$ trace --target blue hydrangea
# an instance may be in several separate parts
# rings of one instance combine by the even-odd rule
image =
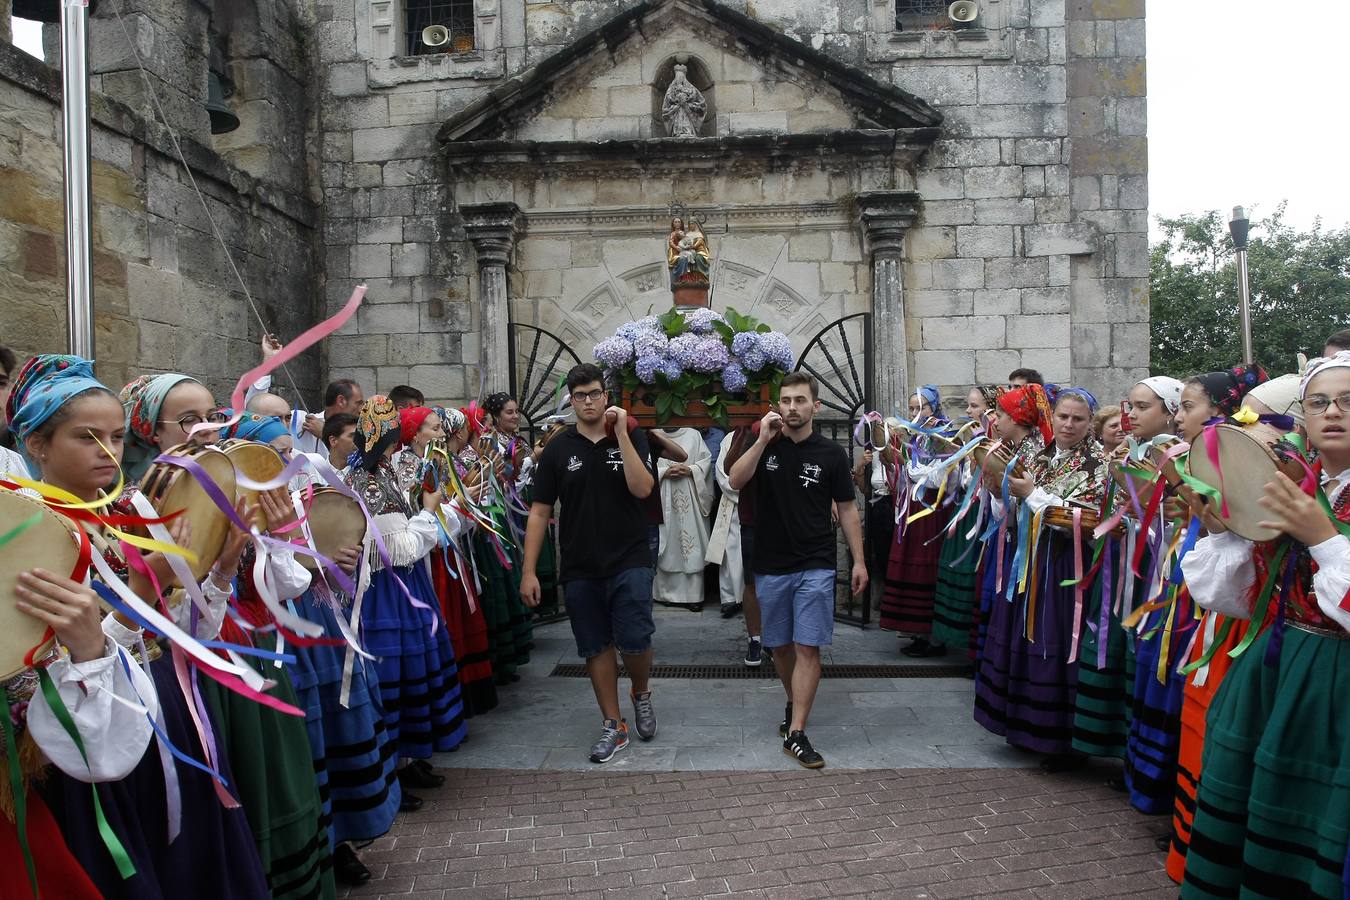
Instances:
[[[617,335],[606,339],[595,345],[593,352],[594,358],[608,369],[616,369],[622,367],[634,358],[634,348],[631,341]]]
[[[679,362],[670,357],[665,357],[658,366],[658,371],[662,374],[670,381],[676,381],[684,375],[684,371]]]
[[[664,333],[646,332],[640,332],[633,340],[634,351],[638,357],[650,355],[663,356],[667,353],[668,340]]]
[[[625,323],[616,330],[616,336],[632,340],[642,333],[658,333],[665,335],[660,322],[656,316],[647,316],[635,321]]]
[[[645,384],[650,385],[655,383],[655,375],[663,361],[664,357],[657,354],[638,355],[636,362],[636,373],[640,381]]]
[[[759,335],[759,346],[764,352],[769,362],[784,371],[789,371],[793,368],[795,361],[795,356],[788,338],[780,332],[769,332]]]
[[[745,331],[734,335],[732,343],[732,352],[735,356],[744,357],[751,352],[759,347],[761,335],[756,332],[750,331]]]
[[[721,379],[724,389],[734,393],[744,390],[747,385],[747,376],[745,370],[735,362],[731,362],[721,371]]]
[[[716,335],[702,335],[697,337],[690,360],[686,366],[696,372],[711,374],[720,371],[731,361],[725,343]]]
[[[712,333],[714,323],[725,321],[721,315],[708,308],[699,308],[685,317],[686,325],[691,332],[702,335]]]

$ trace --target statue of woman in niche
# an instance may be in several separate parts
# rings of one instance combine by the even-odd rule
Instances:
[[[705,237],[698,222],[692,219],[686,229],[683,220],[677,216],[672,219],[670,236],[668,240],[668,266],[671,272],[671,288],[686,286],[705,286],[709,285],[710,263],[710,251]]]
[[[665,94],[662,106],[662,117],[666,125],[669,136],[676,137],[697,137],[701,126],[707,116],[707,103],[702,93],[687,78],[687,65],[677,63],[674,67],[674,77]]]

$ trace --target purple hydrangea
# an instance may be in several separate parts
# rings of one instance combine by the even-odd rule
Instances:
[[[793,367],[795,359],[791,345],[786,335],[779,332],[769,332],[760,335],[759,345],[767,357],[769,362],[784,371],[790,371]]]
[[[635,367],[637,376],[642,383],[650,385],[655,383],[655,375],[664,358],[660,355],[654,354],[637,356]]]
[[[730,362],[722,369],[721,378],[724,389],[733,393],[745,390],[747,383],[747,376],[745,371],[737,362]]]
[[[703,335],[713,333],[714,322],[724,322],[723,316],[710,309],[706,308],[699,308],[685,317],[685,322],[689,330],[695,334]]]
[[[638,357],[650,355],[663,356],[667,353],[668,340],[663,333],[641,332],[633,340],[634,351]]]
[[[617,335],[606,339],[595,345],[593,352],[594,358],[608,369],[616,369],[622,367],[634,358],[634,348],[631,341]]]
[[[666,357],[661,362],[658,367],[657,371],[664,375],[670,381],[676,381],[684,375],[684,371],[679,362],[672,358]]]
[[[759,347],[761,334],[751,331],[744,331],[734,335],[732,343],[732,353],[739,357],[743,357]]]
[[[686,370],[703,373],[714,373],[720,371],[727,363],[729,359],[725,345],[719,337],[686,333],[671,340],[669,344],[669,354]]]
[[[656,316],[647,316],[635,321],[625,323],[616,330],[616,336],[632,340],[642,333],[658,333],[665,335],[659,320]]]

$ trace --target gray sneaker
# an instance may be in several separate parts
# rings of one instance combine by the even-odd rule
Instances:
[[[635,693],[631,695],[634,707],[636,732],[642,741],[650,741],[656,736],[658,728],[657,718],[651,700],[651,691],[640,693]]]
[[[629,741],[626,723],[622,720],[604,719],[602,734],[599,739],[592,747],[590,753],[590,761],[594,763],[604,763],[612,759],[614,755],[628,746]]]

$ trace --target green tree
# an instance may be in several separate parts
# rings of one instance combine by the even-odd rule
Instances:
[[[1225,220],[1214,210],[1202,214],[1158,219],[1164,238],[1150,249],[1151,372],[1181,378],[1194,374],[1224,369],[1243,360],[1234,250]],[[1252,224],[1248,260],[1254,352],[1258,361],[1274,375],[1294,370],[1297,353],[1320,356],[1326,336],[1350,325],[1350,226],[1327,231],[1316,221],[1310,230],[1300,231],[1285,223],[1283,203],[1271,216]]]

